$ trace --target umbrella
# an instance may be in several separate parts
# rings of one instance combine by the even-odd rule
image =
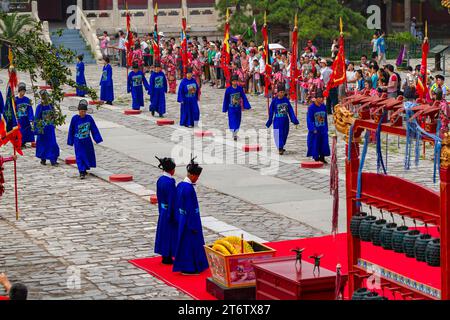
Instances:
[[[276,43],[271,43],[273,44],[269,44],[269,50],[286,50],[286,48],[281,45]]]

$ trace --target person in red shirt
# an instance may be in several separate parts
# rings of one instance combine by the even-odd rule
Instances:
[[[4,273],[0,273],[0,286],[3,286],[6,292],[7,296],[0,296],[0,300],[27,300],[28,293],[28,289],[25,285],[21,283],[17,283],[11,284],[7,277]]]

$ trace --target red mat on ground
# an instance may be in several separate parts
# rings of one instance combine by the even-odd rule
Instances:
[[[266,245],[278,251],[276,256],[289,256],[294,254],[290,250],[297,247],[306,249],[303,253],[303,260],[313,263],[313,259],[307,257],[316,254],[324,254],[321,263],[321,267],[335,272],[337,263],[341,263],[343,273],[347,275],[347,249],[346,234],[343,233],[334,238],[330,236],[292,240],[270,243],[266,243]],[[385,268],[409,278],[438,289],[440,288],[440,268],[431,267],[423,262],[419,262],[412,258],[408,258],[403,254],[399,254],[389,250],[374,246],[370,243],[362,242],[362,258],[376,264],[381,265]],[[161,264],[161,257],[157,257],[131,260],[129,262],[185,293],[198,300],[215,300],[216,298],[206,292],[206,279],[211,276],[209,269],[197,276],[186,276],[172,272],[172,267]],[[436,231],[430,228],[430,232],[433,236],[437,236]],[[386,295],[389,299],[393,298],[386,289],[385,291]]]

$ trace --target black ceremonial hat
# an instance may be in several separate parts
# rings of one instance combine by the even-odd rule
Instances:
[[[160,164],[157,167],[167,172],[172,171],[174,168],[175,170],[176,165],[173,159],[172,158],[168,158],[166,157],[161,159],[155,156],[155,158],[159,160]]]
[[[78,110],[82,110],[87,111],[88,107],[88,103],[87,100],[83,99],[79,101]]]
[[[191,174],[199,176],[202,172],[203,168],[199,166],[199,164],[195,162],[194,161],[196,157],[193,157],[190,162],[187,166],[187,172]]]

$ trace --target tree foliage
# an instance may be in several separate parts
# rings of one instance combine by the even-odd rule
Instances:
[[[17,70],[29,74],[32,87],[35,98],[39,98],[38,93],[38,86],[35,85],[38,79],[42,79],[51,86],[52,90],[50,94],[49,101],[55,108],[55,125],[61,125],[65,123],[65,115],[63,115],[61,108],[61,103],[64,98],[64,86],[67,85],[73,88],[79,88],[87,91],[87,95],[97,101],[97,95],[96,91],[88,87],[82,86],[78,86],[73,79],[72,73],[68,65],[73,64],[75,59],[75,53],[69,49],[64,48],[63,46],[57,47],[45,41],[42,36],[43,32],[42,22],[38,23],[33,20],[27,20],[27,24],[22,25],[24,20],[12,19],[7,13],[0,13],[0,25],[6,25],[15,20],[15,25],[8,27],[11,30],[20,30],[27,26],[27,32],[18,32],[14,34],[10,33],[12,37],[0,36],[0,42],[4,45],[11,47],[14,59],[13,64]],[[58,35],[62,35],[62,30],[60,30]]]
[[[275,1],[267,0],[219,0],[217,8],[223,21],[225,16],[227,7],[232,8],[232,14],[230,18],[230,25],[232,34],[244,34],[255,18],[259,29],[263,23],[264,19],[264,12],[267,11],[267,22],[270,27],[280,27],[288,30],[292,29],[296,12],[298,12],[299,36],[301,39],[312,38],[322,38],[329,39],[339,37],[339,17],[342,17],[344,24],[344,31],[347,37],[355,39],[360,39],[366,37],[370,32],[366,26],[366,19],[361,14],[343,5],[337,0],[279,0]]]

